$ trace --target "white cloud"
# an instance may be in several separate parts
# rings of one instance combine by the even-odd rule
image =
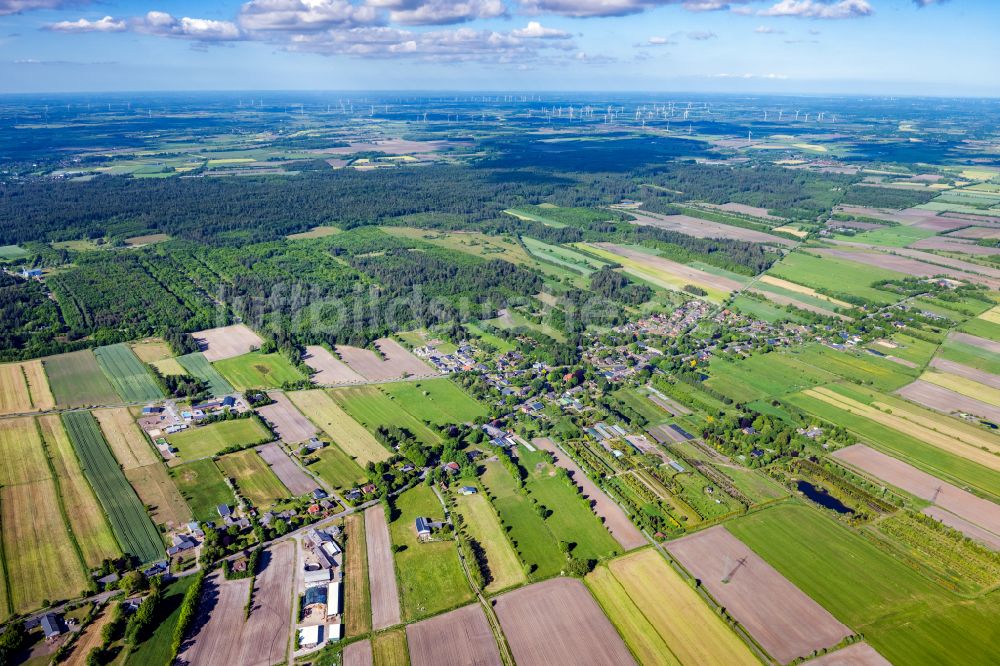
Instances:
[[[567,32],[556,29],[545,28],[538,22],[531,20],[525,28],[513,30],[510,34],[514,37],[525,38],[558,39],[568,39],[572,36]]]
[[[692,31],[686,33],[686,38],[696,41],[705,41],[718,38],[714,32],[708,31]]]
[[[389,20],[393,23],[408,25],[439,25],[466,22],[478,19],[487,19],[507,16],[507,8],[502,0],[366,0],[366,4],[371,7],[389,10]]]
[[[944,4],[951,0],[913,0],[913,3],[920,8],[926,7],[937,4]]]
[[[661,6],[674,5],[681,5],[687,10],[697,12],[727,9],[733,4],[742,4],[752,0],[584,0],[519,0],[522,7],[527,13],[549,13],[578,18],[622,16],[638,13]]]
[[[46,29],[58,32],[76,33],[91,32],[121,32],[127,30],[127,24],[125,20],[121,19],[116,19],[110,16],[104,16],[103,18],[95,20],[90,20],[82,18],[75,21],[62,21],[47,25]]]
[[[374,24],[379,21],[376,8],[369,6],[357,6],[346,0],[251,0],[241,6],[237,22],[244,30],[265,32],[278,31],[308,32],[333,28],[348,28]]]
[[[29,11],[47,9],[58,9],[75,5],[85,4],[87,0],[0,0],[0,16],[17,14]]]
[[[871,15],[873,10],[868,0],[837,0],[833,1],[821,0],[781,0],[769,8],[758,10],[755,14],[763,16],[787,16],[805,18],[828,19],[839,19],[863,17]]]
[[[761,25],[756,28],[754,32],[760,34],[783,34],[786,32],[783,30],[774,28],[769,26],[765,26]]]
[[[160,36],[188,39],[204,42],[232,41],[245,38],[237,25],[232,22],[186,17],[177,18],[166,12],[150,11],[143,17],[130,20],[130,28],[136,32]]]
[[[787,75],[772,73],[763,74],[741,73],[721,73],[719,74],[710,75],[710,78],[735,79],[756,79],[779,80],[787,80]]]

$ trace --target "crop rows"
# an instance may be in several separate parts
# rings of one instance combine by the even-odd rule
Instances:
[[[128,402],[137,402],[158,400],[163,398],[163,394],[153,379],[151,375],[127,345],[123,343],[97,348],[94,353],[101,368],[121,398]]]
[[[143,505],[128,482],[107,444],[94,417],[88,411],[65,413],[63,420],[72,443],[81,461],[83,469],[108,517],[113,530],[124,551],[136,556],[143,562],[150,562],[163,557],[163,544],[158,532],[146,513]]]

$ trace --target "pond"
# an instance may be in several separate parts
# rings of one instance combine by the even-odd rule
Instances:
[[[796,483],[797,490],[802,493],[810,500],[826,508],[831,509],[841,514],[847,514],[854,513],[852,509],[843,504],[840,500],[832,496],[824,489],[816,486],[806,481],[798,480]]]

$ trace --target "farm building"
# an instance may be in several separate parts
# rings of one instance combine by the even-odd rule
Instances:
[[[473,495],[478,492],[475,487],[467,486],[463,486],[460,490],[462,495]]]
[[[229,506],[225,504],[220,504],[217,508],[219,515],[224,518],[230,516],[231,516],[231,510]]]
[[[342,624],[337,623],[327,625],[327,641],[332,642],[341,640],[343,636]]]
[[[332,573],[331,569],[318,568],[318,569],[305,570],[303,576],[303,580],[306,585],[311,585],[330,582]]]
[[[322,626],[308,626],[299,629],[299,645],[305,649],[310,649],[319,645],[322,639]]]
[[[340,614],[340,582],[331,582],[327,588],[327,615],[328,617]]]
[[[42,616],[40,623],[46,640],[53,640],[59,636],[66,632],[66,630],[60,617],[52,612]]]

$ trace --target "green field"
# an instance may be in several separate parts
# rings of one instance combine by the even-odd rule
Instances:
[[[1000,659],[1000,642],[990,639],[1000,621],[1000,597],[995,593],[973,603],[949,592],[888,555],[848,528],[812,508],[799,505],[783,505],[749,515],[727,525],[728,529],[801,589],[851,628],[865,635],[866,640],[890,661],[899,664],[996,664]]]
[[[502,354],[513,350],[514,346],[510,343],[495,335],[472,323],[467,323],[463,325],[469,333],[496,349],[498,353]]]
[[[412,382],[400,382],[382,385],[381,389],[401,407],[415,417],[438,425],[455,424],[469,422],[486,416],[486,409],[449,379],[442,378]]]
[[[586,276],[609,265],[608,263],[563,246],[549,244],[523,235],[522,241],[529,252],[533,255],[541,259],[557,264]]]
[[[224,377],[212,366],[201,352],[198,352],[178,357],[177,360],[184,369],[191,375],[207,383],[213,396],[222,396],[232,393],[234,389]]]
[[[67,432],[80,461],[82,469],[94,490],[109,519],[112,528],[124,551],[134,555],[142,562],[151,562],[164,556],[164,549],[162,539],[146,512],[145,508],[126,478],[108,446],[95,419],[89,412],[78,411],[64,414],[62,418]]]
[[[807,345],[791,353],[793,357],[816,368],[819,372],[826,371],[848,380],[870,385],[882,391],[893,391],[913,381],[920,373],[919,369],[912,369],[891,361],[871,355],[846,351],[839,351],[816,343]]]
[[[150,373],[126,343],[97,348],[94,353],[98,363],[108,379],[123,401],[131,403],[156,401],[165,397]]]
[[[270,438],[270,433],[253,417],[233,420],[216,422],[203,426],[192,427],[180,432],[166,436],[169,443],[178,449],[177,458],[171,460],[170,464],[174,465],[216,455],[221,451],[230,447],[262,443]]]
[[[973,335],[1000,342],[1000,324],[981,318],[971,318],[960,326],[959,330]]]
[[[733,362],[717,358],[712,360],[709,370],[711,377],[705,384],[739,402],[748,402],[779,397],[785,394],[829,382],[837,381],[838,377],[818,367],[800,359],[793,353],[772,352],[765,354],[757,354],[737,362]]]
[[[511,586],[525,582],[526,578],[522,565],[511,545],[490,502],[484,495],[478,493],[471,495],[460,495],[456,497],[456,505],[463,518],[470,537],[481,546],[486,555],[489,578],[485,587],[487,593],[492,594]]]
[[[557,540],[549,530],[542,518],[536,513],[527,497],[518,492],[515,482],[506,469],[497,462],[486,463],[486,472],[482,479],[488,490],[491,499],[505,529],[522,562],[530,568],[530,574],[536,578],[544,578],[560,573],[566,562],[566,558],[558,549]]]
[[[911,226],[900,225],[891,227],[885,227],[860,233],[853,236],[841,236],[844,240],[892,247],[904,247],[919,240],[937,235],[935,231]]]
[[[100,406],[118,404],[121,400],[101,370],[94,353],[89,349],[48,357],[42,360],[56,404],[60,407]]]
[[[152,664],[167,664],[171,656],[171,644],[175,628],[179,619],[181,603],[185,592],[195,580],[195,576],[184,576],[173,581],[166,586],[160,603],[157,608],[152,625],[152,631],[145,640],[139,643],[132,649],[124,663],[129,666],[146,666]]]
[[[769,322],[774,322],[785,320],[795,322],[799,322],[803,321],[800,317],[768,302],[761,301],[741,294],[732,300],[731,307],[750,316]]]
[[[16,245],[4,245],[0,247],[0,261],[8,261],[21,258],[28,255],[28,251]]]
[[[994,353],[987,349],[948,339],[944,342],[939,349],[938,353],[942,358],[963,364],[995,374],[1000,374],[1000,358]]]
[[[642,389],[634,388],[626,388],[613,392],[613,397],[623,402],[632,409],[647,419],[650,425],[654,425],[665,422],[670,419],[670,415],[653,403]]]
[[[401,606],[403,621],[407,622],[436,614],[442,611],[464,605],[474,598],[461,566],[455,544],[452,540],[424,543],[417,539],[414,522],[417,517],[428,517],[439,521],[443,516],[444,510],[431,488],[421,484],[399,496],[396,500],[396,507],[399,515],[390,525],[390,532],[393,544],[403,548],[395,553],[395,561],[398,574]]]
[[[227,476],[234,479],[241,493],[258,508],[265,508],[271,506],[279,500],[288,498],[292,495],[253,448],[221,457],[216,462],[220,470]]]
[[[429,445],[435,445],[441,442],[441,437],[419,420],[403,409],[399,400],[394,400],[376,386],[362,386],[356,387],[330,390],[330,394],[336,403],[355,420],[374,433],[379,426],[405,428],[423,442]]]
[[[332,445],[324,448],[313,455],[318,459],[309,465],[309,469],[335,489],[340,490],[351,489],[364,482],[366,478],[365,471],[336,445]]]
[[[332,442],[361,466],[366,466],[370,462],[382,461],[390,457],[389,451],[376,440],[372,434],[356,421],[336,403],[328,392],[321,389],[291,392],[286,395],[299,410],[303,414],[329,437]]]
[[[214,364],[215,368],[239,391],[244,391],[251,388],[277,388],[288,382],[296,382],[306,379],[284,356],[278,353],[264,354],[256,351],[236,357],[219,361]]]
[[[871,284],[877,281],[887,279],[904,279],[907,275],[860,263],[865,256],[859,255],[858,262],[836,258],[816,256],[797,251],[788,254],[767,272],[771,275],[821,291],[825,291],[831,295],[844,294],[858,296],[877,303],[887,304],[900,300],[898,295],[872,288]]]
[[[219,504],[231,505],[235,502],[232,490],[226,485],[223,475],[212,460],[207,458],[178,466],[170,470],[171,477],[190,507],[196,521],[212,521],[220,518],[216,509]]]

